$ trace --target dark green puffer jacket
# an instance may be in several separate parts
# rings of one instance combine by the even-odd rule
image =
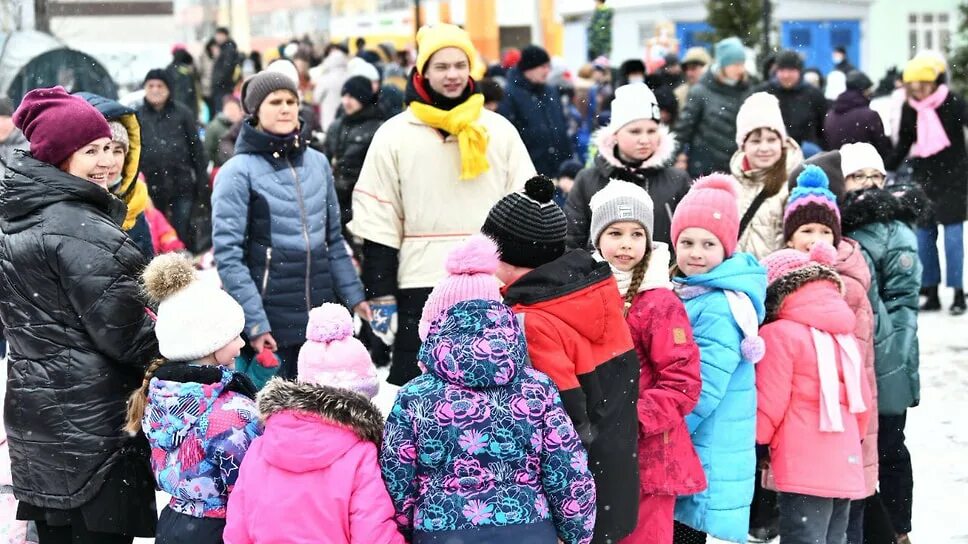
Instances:
[[[736,118],[739,108],[750,93],[751,87],[748,79],[731,86],[722,82],[710,71],[689,91],[686,104],[675,126],[674,133],[688,155],[688,172],[694,178],[714,172],[730,172],[730,159],[737,149],[735,141],[736,131]]]
[[[847,193],[841,206],[844,234],[860,244],[870,269],[872,281],[868,296],[875,315],[875,368],[877,379],[879,414],[884,415],[901,415],[910,407],[918,406],[920,398],[918,323],[918,307],[922,268],[917,251],[917,241],[911,226],[919,213],[918,204],[927,201],[914,193],[921,189],[889,187],[889,190],[871,189]]]

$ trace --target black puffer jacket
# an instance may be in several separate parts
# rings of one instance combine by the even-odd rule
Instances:
[[[344,225],[352,219],[352,191],[359,177],[362,166],[374,135],[384,121],[384,111],[374,103],[351,115],[345,115],[336,119],[327,130],[324,152],[332,165],[337,194],[341,208],[341,220]]]
[[[688,173],[670,165],[676,148],[675,137],[662,125],[659,146],[650,158],[636,168],[622,163],[615,155],[615,137],[603,129],[595,137],[599,152],[592,167],[584,169],[576,176],[574,188],[569,193],[565,209],[568,220],[566,244],[569,249],[583,249],[589,245],[591,210],[589,204],[592,196],[605,187],[611,179],[619,179],[633,183],[645,189],[652,199],[654,206],[654,216],[653,241],[671,244],[671,217],[679,202],[689,190],[691,183]]]
[[[8,363],[9,372],[5,408],[15,494],[22,502],[46,508],[67,509],[79,508],[97,495],[128,439],[122,431],[128,394],[140,386],[147,363],[157,354],[157,343],[137,278],[145,262],[141,252],[119,228],[126,212],[123,203],[98,186],[65,173],[23,153],[13,160],[0,186],[0,310],[9,344]]]
[[[801,80],[798,84],[791,88],[784,88],[777,80],[771,80],[754,88],[754,92],[766,92],[777,97],[788,136],[793,138],[801,147],[804,142],[811,142],[820,146],[825,145],[823,134],[824,121],[828,110],[827,102],[821,91]]]
[[[680,143],[687,149],[689,174],[694,178],[714,172],[729,172],[730,159],[737,149],[735,141],[736,129],[736,117],[740,107],[750,93],[750,85],[747,79],[731,86],[724,83],[711,71],[706,73],[700,81],[689,90],[686,104],[675,126],[674,131]]]

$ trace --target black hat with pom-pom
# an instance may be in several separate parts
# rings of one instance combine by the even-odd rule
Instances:
[[[501,254],[501,261],[516,266],[528,268],[535,268],[552,261],[564,254],[567,223],[565,215],[553,200],[555,189],[553,182],[547,177],[539,175],[527,180],[523,193],[511,193],[496,203],[491,209],[481,231],[496,242]]]

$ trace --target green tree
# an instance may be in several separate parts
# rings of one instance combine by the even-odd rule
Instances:
[[[954,41],[954,46],[948,55],[950,82],[953,89],[960,94],[964,96],[968,91],[968,1],[963,1],[958,6],[958,14],[959,18],[956,38]]]
[[[746,46],[753,48],[760,48],[763,32],[762,24],[763,12],[763,0],[706,0],[707,21],[713,30],[707,37],[711,44],[728,37],[735,36],[740,38]]]

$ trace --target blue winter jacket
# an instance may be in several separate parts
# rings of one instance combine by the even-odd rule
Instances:
[[[558,91],[551,85],[536,85],[527,80],[519,70],[513,68],[509,73],[504,99],[499,106],[499,113],[509,120],[519,132],[538,173],[551,177],[557,177],[559,165],[573,156],[573,144],[568,135],[568,129],[561,100]]]
[[[760,323],[765,316],[766,273],[753,256],[746,253],[737,253],[706,274],[674,279],[686,289],[679,289],[693,329],[694,338],[700,349],[702,389],[697,406],[685,419],[707,477],[708,487],[703,493],[678,498],[674,518],[689,526],[723,540],[738,542],[746,542],[756,469],[755,451],[756,397],[754,364],[742,357],[740,348],[744,335],[734,319],[724,289],[744,293],[750,298]],[[699,287],[689,293],[690,287]]]
[[[335,302],[338,296],[350,308],[364,300],[364,293],[341,231],[339,205],[329,162],[323,154],[309,148],[296,136],[278,137],[259,130],[245,121],[236,143],[235,155],[219,170],[213,193],[213,241],[217,268],[224,287],[244,308],[246,323],[245,333],[250,339],[271,331],[279,346],[294,346],[304,342],[309,310],[325,302]]]

